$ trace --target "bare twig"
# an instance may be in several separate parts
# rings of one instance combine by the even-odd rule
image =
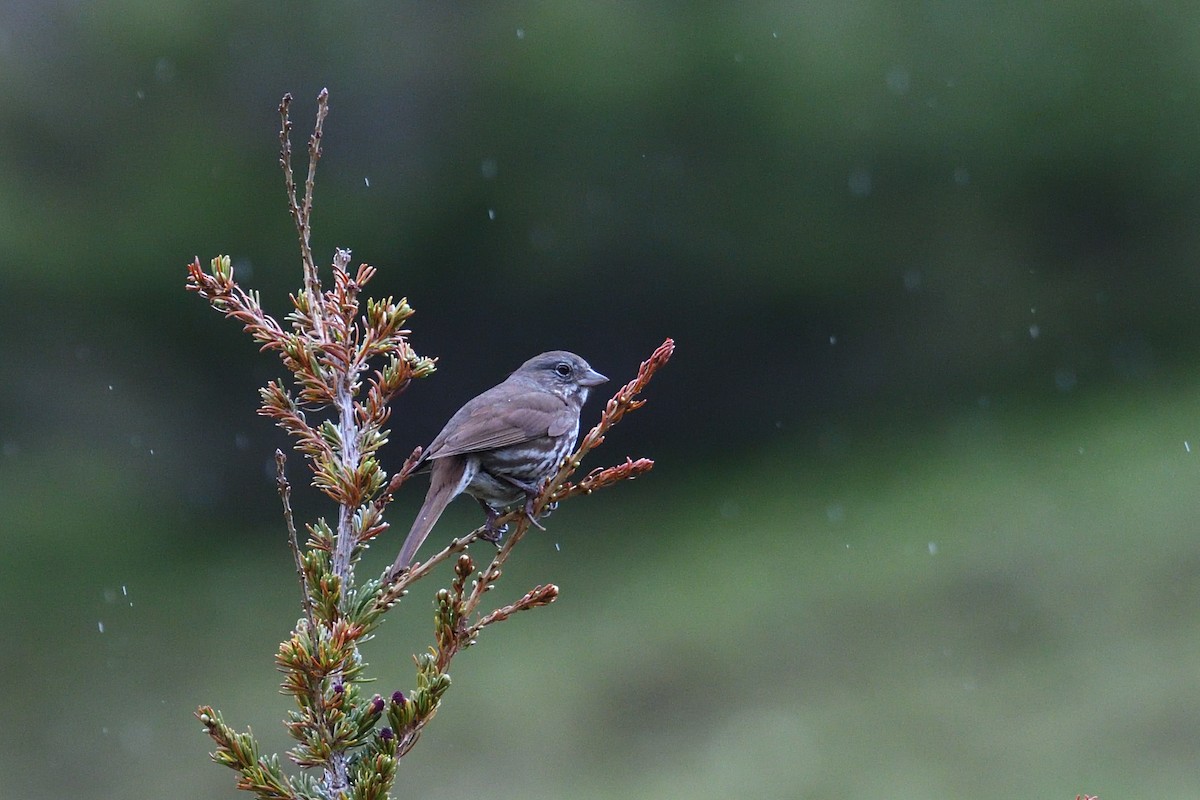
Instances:
[[[317,99],[318,106],[315,125],[308,144],[309,160],[308,169],[305,186],[305,193],[302,216],[304,226],[302,235],[307,249],[311,231],[310,222],[313,203],[313,198],[316,168],[322,153],[321,148],[321,140],[323,136],[323,124],[328,113],[328,88],[323,88],[319,93]]]
[[[281,117],[280,141],[281,145],[279,161],[284,173],[289,211],[296,229],[300,245],[305,289],[311,304],[321,303],[321,290],[319,276],[311,248],[311,217],[316,166],[321,154],[320,144],[324,120],[328,113],[328,89],[322,89],[318,96],[318,108],[315,128],[309,140],[309,160],[303,204],[298,200],[291,157],[292,150],[290,136],[292,125],[289,118],[289,109],[292,98],[290,93],[284,95],[278,109]],[[313,320],[318,336],[323,336],[323,314],[313,314]]]
[[[289,545],[294,557],[296,569],[302,593],[302,606],[310,626],[314,621],[314,617],[310,591],[300,549],[292,511],[290,504],[290,493],[291,489],[285,473],[286,457],[282,450],[276,449],[275,458],[277,470],[277,487],[282,503],[284,516],[289,536]]]

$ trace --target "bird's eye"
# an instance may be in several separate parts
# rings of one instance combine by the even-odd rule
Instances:
[[[564,362],[560,362],[554,368],[556,373],[561,377],[565,378],[570,376],[572,372],[571,366]]]

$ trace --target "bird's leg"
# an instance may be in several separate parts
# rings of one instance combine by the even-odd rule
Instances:
[[[535,485],[526,484],[510,477],[504,476],[505,480],[526,495],[526,500],[523,509],[531,524],[539,529],[544,531],[545,527],[537,521],[538,519],[534,512],[534,503],[539,494],[539,487]]]
[[[500,517],[500,513],[482,500],[477,500],[484,510],[487,517],[484,532],[480,534],[479,538],[492,543],[499,549],[499,544],[502,538],[504,528],[496,524],[496,520]]]

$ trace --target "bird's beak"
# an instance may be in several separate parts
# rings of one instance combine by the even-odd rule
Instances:
[[[587,371],[578,379],[578,383],[585,387],[593,387],[608,382],[608,378],[589,367]]]

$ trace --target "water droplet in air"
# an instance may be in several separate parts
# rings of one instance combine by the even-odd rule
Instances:
[[[857,197],[865,197],[871,194],[872,188],[872,177],[869,171],[863,167],[852,171],[848,179],[848,187],[851,194]]]
[[[156,79],[161,83],[167,83],[174,79],[176,72],[175,64],[168,58],[164,56],[157,60],[154,71]]]
[[[908,93],[911,85],[911,79],[908,70],[901,66],[897,65],[889,69],[885,76],[885,80],[889,90],[898,96],[902,96]]]
[[[1077,376],[1074,370],[1065,367],[1057,370],[1054,377],[1055,384],[1059,391],[1066,392],[1073,390],[1077,384]]]

